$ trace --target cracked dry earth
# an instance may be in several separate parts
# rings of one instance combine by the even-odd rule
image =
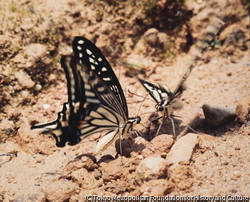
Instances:
[[[141,4],[130,1],[97,2],[60,0],[55,2],[47,1],[13,1],[0,2],[1,30],[0,34],[1,42],[0,84],[1,90],[0,131],[0,201],[49,201],[62,202],[85,201],[87,196],[197,196],[227,196],[227,199],[241,199],[237,201],[249,201],[250,191],[250,134],[249,113],[250,106],[249,17],[247,2],[234,0],[226,1],[200,1],[188,0],[183,4],[177,1],[171,7],[164,1],[145,1]],[[140,115],[144,126],[148,124],[149,117],[155,110],[155,102],[148,97],[144,100],[147,93],[132,74],[149,81],[167,85],[170,89],[174,89],[189,65],[195,49],[194,43],[203,36],[205,30],[213,17],[221,18],[226,22],[216,39],[217,45],[207,51],[192,71],[184,85],[184,90],[179,99],[184,108],[174,111],[173,120],[178,140],[173,139],[173,130],[170,119],[165,121],[158,136],[154,136],[160,123],[153,124],[148,132],[141,124],[135,127],[139,134],[127,134],[121,142],[123,156],[117,155],[120,151],[120,140],[116,141],[101,154],[95,155],[96,142],[106,133],[92,135],[76,145],[57,148],[53,137],[29,130],[32,122],[46,122],[54,120],[67,98],[65,75],[59,63],[60,55],[71,54],[71,41],[74,35],[84,36],[95,42],[110,62],[122,86],[127,100],[130,117]],[[213,128],[206,123],[202,108],[204,104],[219,107],[232,107],[235,112],[235,119]],[[163,11],[171,17],[171,11],[178,7],[179,14],[166,23],[160,15],[152,19],[153,14],[142,11],[149,8],[147,2],[156,3],[157,12]],[[169,32],[172,21],[177,19],[180,26],[173,32]],[[151,41],[144,40],[148,33],[153,33]],[[188,19],[180,17],[185,13],[192,12]],[[155,39],[164,44],[151,43]],[[192,36],[192,44],[186,35]],[[187,45],[190,50],[186,52]]]

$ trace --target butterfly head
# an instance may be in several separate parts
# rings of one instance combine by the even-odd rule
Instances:
[[[160,112],[163,111],[164,111],[165,108],[166,107],[160,104],[156,104],[155,106],[156,110]]]
[[[135,123],[138,124],[141,122],[141,117],[138,116],[134,118]]]
[[[137,124],[139,124],[141,121],[141,117],[137,116],[135,117],[128,118],[128,120],[126,126],[127,129],[125,130],[128,132],[132,131],[134,126]]]
[[[160,102],[155,105],[156,110],[160,112],[164,111],[167,106],[170,105],[174,98],[172,93],[169,93],[168,96],[164,97],[162,95],[162,98]],[[164,92],[163,94],[165,94]]]
[[[139,116],[134,117],[128,118],[128,124],[133,125],[139,124],[141,121],[141,117]]]

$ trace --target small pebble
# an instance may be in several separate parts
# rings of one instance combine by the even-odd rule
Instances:
[[[45,109],[49,109],[51,106],[48,104],[43,104],[43,108]]]
[[[42,88],[43,87],[39,84],[36,84],[35,86],[35,90],[41,90]]]

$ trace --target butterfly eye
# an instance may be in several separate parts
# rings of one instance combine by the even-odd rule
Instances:
[[[159,111],[161,111],[159,112],[164,111],[165,107],[161,105],[156,104],[156,106],[155,106],[158,112]]]
[[[141,122],[141,117],[138,116],[134,119],[136,119],[135,123],[138,124]]]

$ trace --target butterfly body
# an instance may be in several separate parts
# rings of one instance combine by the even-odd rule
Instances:
[[[152,83],[149,82],[141,79],[139,79],[139,80],[148,92],[153,99],[154,99],[156,103],[155,107],[158,112],[162,112],[162,115],[165,116],[171,116],[169,115],[173,112],[172,105],[175,101],[175,98],[181,94],[182,90],[182,89],[175,93],[171,92],[169,88],[166,86],[165,85],[161,86],[160,84]]]
[[[173,110],[175,102],[175,98],[177,98],[182,93],[183,89],[183,84],[186,80],[190,74],[192,69],[194,68],[197,62],[201,57],[203,53],[209,46],[214,38],[217,34],[220,29],[224,24],[224,22],[218,19],[217,18],[214,25],[210,27],[211,30],[207,32],[207,33],[204,39],[197,49],[198,50],[191,64],[187,69],[186,73],[183,76],[176,88],[173,92],[169,90],[166,86],[162,86],[159,84],[150,83],[150,82],[140,79],[139,80],[144,87],[151,96],[155,101],[156,103],[155,107],[156,107],[157,112],[162,112],[162,118],[164,119],[157,131],[157,135],[159,131],[162,124],[166,118],[170,119],[172,123],[174,135],[175,135],[175,131],[173,121],[170,117],[171,114]],[[176,109],[177,108],[181,108],[182,107],[177,105]]]
[[[64,103],[62,111],[58,113],[58,116],[56,120],[52,122],[33,126],[32,129],[41,129],[46,130],[42,133],[51,133],[56,140],[57,146],[64,146],[67,142],[72,145],[76,144],[83,139],[95,133],[103,131],[108,131],[105,136],[101,138],[96,147],[96,152],[99,152],[103,150],[117,138],[129,132],[131,132],[134,125],[140,122],[140,117],[130,118],[128,116],[128,111],[125,97],[119,82],[108,62],[97,47],[90,41],[82,37],[75,37],[72,44],[74,52],[74,56],[62,56],[61,63],[66,75],[68,92],[68,102]]]

